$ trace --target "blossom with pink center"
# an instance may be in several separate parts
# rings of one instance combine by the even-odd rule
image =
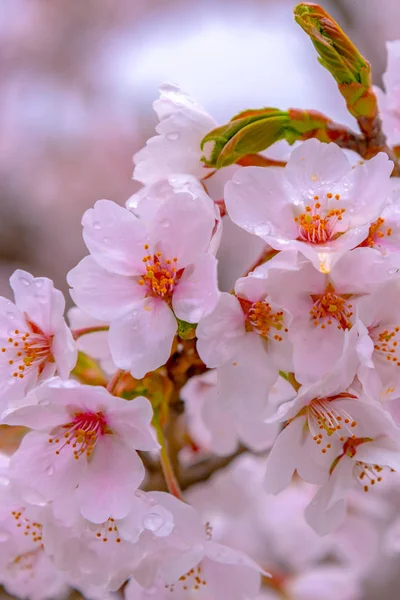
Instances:
[[[48,509],[44,507],[31,507],[19,501],[9,488],[9,486],[1,486],[0,491],[1,506],[0,511],[0,581],[8,593],[21,598],[29,598],[29,600],[50,600],[66,595],[69,591],[65,574],[57,570],[50,557],[46,554],[43,539],[43,525]]]
[[[293,398],[293,388],[280,376],[270,391],[268,405],[262,415],[254,414],[250,409],[248,415],[243,411],[239,414],[230,409],[229,402],[223,399],[223,390],[218,385],[218,369],[213,369],[201,375],[192,377],[181,390],[181,397],[185,402],[185,413],[187,420],[189,433],[191,438],[199,449],[210,451],[221,456],[230,455],[236,450],[240,442],[253,451],[258,452],[265,450],[271,447],[278,433],[278,425],[274,423],[266,423],[265,420],[270,416],[274,406],[283,401]]]
[[[316,493],[305,512],[306,520],[319,534],[324,535],[338,528],[344,522],[347,512],[349,493],[352,488],[358,484],[365,492],[369,492],[378,486],[391,472],[400,470],[400,431],[388,413],[377,404],[361,403],[356,403],[362,410],[357,418],[356,437],[348,437],[330,465],[329,478]]]
[[[358,370],[358,376],[368,395],[377,400],[388,400],[400,397],[400,308],[399,304],[400,290],[400,281],[397,277],[379,287],[376,291],[360,300],[357,309],[359,317],[365,328],[364,340],[368,340],[368,343],[364,343],[360,356],[360,366]]]
[[[360,346],[360,352],[369,341],[363,329],[359,327],[360,317],[356,309],[362,297],[368,296],[384,282],[393,277],[391,267],[377,250],[366,248],[357,248],[343,255],[328,274],[324,274],[314,268],[311,262],[295,252],[283,252],[256,270],[253,275],[268,278],[269,292],[272,300],[283,307],[294,317],[289,329],[289,338],[293,345],[293,360],[296,379],[303,384],[314,382],[325,376],[340,358],[349,333],[354,328],[358,329],[360,337],[354,336],[352,340]]]
[[[280,405],[274,418],[268,420],[286,421],[286,425],[275,442],[267,458],[265,484],[267,491],[276,494],[289,485],[295,471],[307,482],[317,484],[323,483],[328,477],[331,463],[348,437],[356,438],[365,419],[364,412],[368,414],[368,403],[352,389],[348,389],[353,380],[358,361],[355,345],[351,337],[357,334],[353,330],[349,337],[342,356],[335,364],[329,374],[315,384],[301,387],[295,399]]]
[[[36,278],[24,271],[17,269],[10,278],[10,284],[14,292],[15,304],[0,296],[0,400],[3,406],[23,399],[26,394],[40,382],[50,378],[56,371],[65,380],[76,363],[77,351],[71,333],[65,322],[64,315],[65,301],[62,293],[54,288],[52,281],[46,278]]]
[[[343,151],[334,144],[324,144],[312,138],[293,151],[285,168],[273,168],[251,167],[237,171],[225,188],[225,202],[231,219],[246,230],[260,237],[277,250],[296,249],[302,253],[322,272],[327,273],[342,254],[360,244],[368,235],[370,224],[381,216],[391,191],[390,177],[393,167],[386,154],[380,153],[366,163],[353,167]]]
[[[390,145],[395,146],[400,145],[400,79],[399,75],[400,59],[400,40],[395,41],[390,41],[386,42],[387,54],[387,69],[383,76],[383,80],[385,91],[384,93],[379,87],[373,86],[378,99],[380,112],[380,116],[383,122],[383,129]]]
[[[42,531],[46,553],[51,556],[55,566],[65,573],[74,584],[85,591],[95,586],[105,592],[118,590],[138,566],[146,554],[148,544],[157,544],[157,539],[167,537],[174,528],[173,515],[149,494],[138,490],[133,494],[131,510],[123,519],[108,518],[105,522],[95,524],[87,521],[81,515],[73,497],[68,521],[60,520],[59,515],[53,513],[52,518],[47,520]],[[165,494],[160,493],[161,501]]]
[[[71,381],[64,384],[55,379],[37,389],[37,403],[11,411],[3,420],[5,424],[26,426],[33,430],[24,437],[20,446],[10,459],[10,477],[15,485],[19,486],[25,500],[37,505],[51,500],[58,515],[69,514],[71,496],[75,496],[82,516],[95,523],[100,523],[110,518],[124,518],[131,509],[134,493],[144,478],[144,468],[136,450],[149,450],[159,448],[150,425],[152,417],[152,406],[143,396],[129,402],[113,396],[102,387],[86,386]]]
[[[223,293],[214,311],[200,322],[197,328],[197,348],[200,356],[208,367],[218,367],[218,391],[223,409],[227,408],[248,419],[251,415],[258,416],[265,410],[269,391],[277,379],[279,370],[292,371],[292,348],[287,335],[292,316],[284,309],[282,304],[272,301],[269,295],[269,282],[267,278],[250,275],[235,282],[235,295]]]
[[[400,252],[400,207],[398,202],[399,198],[399,189],[393,192],[394,197],[392,202],[385,207],[380,217],[370,225],[367,238],[362,242],[361,246],[365,246],[377,249],[384,255],[397,254]]]
[[[159,120],[156,130],[158,135],[149,139],[145,147],[135,154],[134,159],[135,166],[133,178],[145,184],[151,184],[172,174],[189,174],[201,179],[211,172],[211,169],[207,169],[201,159],[203,153],[200,147],[203,137],[210,131],[216,127],[216,122],[203,108],[177,86],[170,84],[165,84],[160,87],[160,98],[154,102],[153,106]]]
[[[127,209],[107,200],[98,201],[83,217],[83,237],[92,255],[83,259],[68,275],[68,282],[72,287],[71,294],[78,307],[97,319],[110,322],[109,341],[112,358],[119,368],[130,371],[134,377],[139,378],[162,365],[168,360],[173,340],[177,330],[176,318],[195,324],[214,309],[219,297],[216,272],[217,260],[208,250],[215,224],[215,216],[190,189],[179,188],[148,218],[138,218]]]
[[[149,595],[157,593],[157,599],[163,600],[169,598],[180,600],[190,600],[195,596],[201,600],[208,600],[208,598],[228,598],[232,600],[246,600],[257,596],[260,585],[260,572],[267,576],[255,562],[242,552],[212,541],[212,528],[208,523],[205,527],[201,518],[195,509],[171,496],[164,496],[160,501],[174,516],[175,527],[169,536],[158,540],[153,553],[149,552],[139,567],[134,571],[132,579],[125,592],[127,600],[145,600]],[[151,495],[157,499],[161,493],[156,492]]]

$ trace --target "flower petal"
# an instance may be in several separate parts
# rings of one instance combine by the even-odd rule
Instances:
[[[217,261],[215,257],[209,254],[203,254],[191,265],[186,268],[174,292],[172,301],[174,312],[178,318],[191,323],[197,323],[203,318],[211,313],[216,307],[219,297],[219,293],[217,281]]]
[[[161,299],[149,297],[137,302],[131,312],[123,317],[112,322],[110,327],[109,336],[110,348],[114,362],[119,368],[130,371],[135,378],[142,378],[146,373],[163,365],[169,358],[172,344],[177,328],[176,320],[170,308]]]

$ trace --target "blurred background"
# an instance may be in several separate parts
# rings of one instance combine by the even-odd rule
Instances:
[[[241,109],[266,105],[308,107],[322,110],[339,121],[352,123],[331,78],[318,64],[311,43],[292,19],[294,0],[45,0],[0,0],[0,294],[8,295],[8,277],[17,266],[54,279],[57,286],[66,291],[65,274],[86,253],[81,238],[80,217],[99,198],[108,198],[123,203],[136,189],[132,179],[132,156],[153,133],[156,120],[151,106],[161,82],[175,82],[199,100],[221,123]],[[322,0],[321,4],[335,16],[373,64],[375,84],[379,82],[386,63],[384,40],[400,38],[400,10],[398,0]]]

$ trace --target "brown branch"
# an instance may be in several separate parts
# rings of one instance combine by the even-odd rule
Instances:
[[[240,446],[236,452],[226,457],[213,457],[203,460],[196,464],[181,470],[179,474],[179,484],[181,489],[185,490],[193,485],[207,481],[213,474],[226,467],[239,456],[248,451],[244,446]],[[156,473],[149,473],[146,481],[143,487],[144,491],[167,491],[165,480],[161,472]]]

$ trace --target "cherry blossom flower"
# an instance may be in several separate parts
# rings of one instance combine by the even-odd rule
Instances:
[[[394,41],[386,42],[387,54],[388,56],[387,69],[383,76],[383,80],[385,91],[384,93],[379,87],[373,87],[378,99],[380,112],[383,123],[384,130],[390,145],[395,146],[400,144],[400,80],[399,76],[400,54],[400,40]]]
[[[135,167],[133,177],[146,185],[173,174],[191,174],[200,180],[212,171],[206,168],[201,159],[203,153],[200,148],[201,141],[208,132],[216,127],[216,122],[203,108],[177,86],[170,84],[165,84],[160,87],[160,98],[154,102],[153,106],[159,120],[156,130],[158,135],[148,140],[145,147],[134,156]]]
[[[400,310],[398,300],[400,296],[400,281],[397,277],[378,288],[375,292],[361,299],[357,309],[360,319],[365,327],[365,331],[369,338],[369,345],[364,344],[363,350],[360,354],[360,366],[358,370],[358,375],[367,393],[372,397],[383,401],[398,398],[399,394],[400,374],[400,354],[397,349],[400,339]]]
[[[358,483],[364,491],[368,492],[378,485],[392,470],[400,471],[400,431],[388,413],[381,408],[378,404],[356,403],[357,407],[362,409],[357,416],[357,430],[356,437],[349,436],[343,444],[341,450],[332,462],[329,473],[329,478],[319,490],[305,511],[306,520],[319,534],[323,535],[338,528],[343,522],[347,513],[349,490]]]
[[[280,370],[292,371],[291,346],[287,335],[292,316],[279,304],[272,301],[269,296],[269,282],[267,278],[249,276],[237,280],[235,288],[236,296],[227,293],[223,293],[215,310],[201,321],[197,328],[197,348],[200,356],[208,367],[218,367],[218,384],[222,407],[228,407],[243,415],[250,416],[251,411],[255,417],[264,411],[268,398],[268,392],[276,381]],[[251,389],[251,401],[248,397]]]
[[[176,598],[180,600],[190,600],[194,593],[201,599],[212,598],[229,598],[233,600],[245,600],[256,597],[260,586],[260,567],[242,552],[217,543],[211,540],[212,531],[209,525],[205,526],[196,510],[171,496],[164,496],[160,501],[174,516],[175,527],[171,534],[162,540],[158,540],[156,552],[142,563],[136,571],[125,592],[127,600],[144,600],[149,595],[157,593],[157,598]],[[144,579],[148,578],[149,573],[153,574],[152,579],[144,584]],[[158,498],[160,492],[152,493],[152,497]]]
[[[343,354],[326,377],[314,385],[301,387],[296,398],[280,405],[274,418],[281,421],[288,421],[275,442],[269,454],[266,467],[265,484],[267,491],[276,494],[289,485],[295,471],[306,481],[317,484],[322,483],[328,478],[330,465],[340,450],[347,437],[355,438],[359,431],[360,426],[369,405],[357,396],[354,390],[348,390],[348,386],[352,383],[357,362],[357,355],[355,345],[350,338],[356,334],[354,330],[349,337]]]
[[[54,380],[37,390],[37,404],[28,405],[10,412],[4,419],[4,423],[29,427],[33,430],[24,437],[20,446],[10,459],[10,475],[14,483],[21,487],[23,497],[34,505],[52,501],[58,515],[69,514],[71,496],[75,496],[82,516],[95,523],[101,523],[110,518],[124,518],[131,509],[133,494],[143,479],[145,469],[135,450],[149,450],[159,448],[150,426],[153,411],[148,400],[141,396],[130,402],[114,397],[102,387],[86,386],[71,381],[63,385],[60,381]]]
[[[87,521],[80,513],[75,498],[73,498],[68,522],[60,520],[57,514],[45,523],[43,534],[46,552],[50,555],[56,567],[68,574],[68,578],[81,589],[88,590],[94,586],[103,592],[118,590],[130,576],[134,568],[137,568],[146,552],[146,548],[150,541],[168,536],[174,528],[173,516],[161,503],[145,492],[137,491],[133,496],[130,512],[122,519],[109,518],[105,522],[96,524]],[[161,501],[164,495],[160,493]]]
[[[366,163],[353,168],[343,151],[334,144],[324,144],[312,138],[293,151],[285,168],[266,169],[261,167],[251,167],[237,171],[225,188],[225,200],[228,212],[233,221],[248,231],[259,236],[277,250],[296,249],[303,253],[318,269],[325,273],[329,272],[339,257],[362,242],[368,235],[370,224],[381,216],[391,191],[390,175],[394,164],[382,152]]]
[[[93,317],[110,322],[109,342],[113,360],[119,368],[130,371],[134,377],[141,378],[149,371],[156,369],[167,361],[177,328],[176,318],[195,324],[214,309],[219,297],[216,279],[216,259],[208,250],[215,223],[214,215],[200,203],[195,195],[184,189],[170,197],[149,220],[137,218],[128,210],[106,200],[99,201],[83,217],[84,239],[92,255],[83,259],[68,275],[72,296],[78,306]]]
[[[343,353],[343,349],[350,331],[354,328],[359,332],[359,338],[353,337],[353,341],[359,345],[359,351],[368,353],[370,341],[364,329],[359,327],[360,317],[357,311],[358,303],[386,281],[393,277],[392,268],[377,250],[369,248],[357,248],[343,255],[336,263],[329,274],[324,274],[314,268],[311,262],[294,252],[284,252],[255,270],[254,275],[267,277],[270,296],[275,303],[284,307],[293,317],[289,330],[289,338],[293,345],[293,361],[296,378],[302,384],[315,382],[327,374]]]
[[[20,503],[17,498],[8,487],[0,486],[0,581],[9,594],[32,600],[46,600],[65,596],[69,590],[66,575],[57,570],[49,556],[45,553],[43,541],[43,528],[42,519],[47,508],[30,507]]]
[[[64,312],[65,302],[62,293],[54,288],[52,281],[46,278],[35,278],[23,270],[16,270],[9,280],[15,296],[15,304],[0,296],[0,399],[4,405],[23,400],[24,396],[40,382],[50,378],[56,371],[65,380],[76,363],[77,351],[71,333],[64,320]]]
[[[384,209],[380,217],[370,225],[369,232],[367,238],[362,242],[361,246],[365,246],[377,249],[385,256],[393,253],[398,254],[400,250],[400,209],[398,201],[399,199],[399,190],[394,190],[393,195],[393,202],[389,204]]]

